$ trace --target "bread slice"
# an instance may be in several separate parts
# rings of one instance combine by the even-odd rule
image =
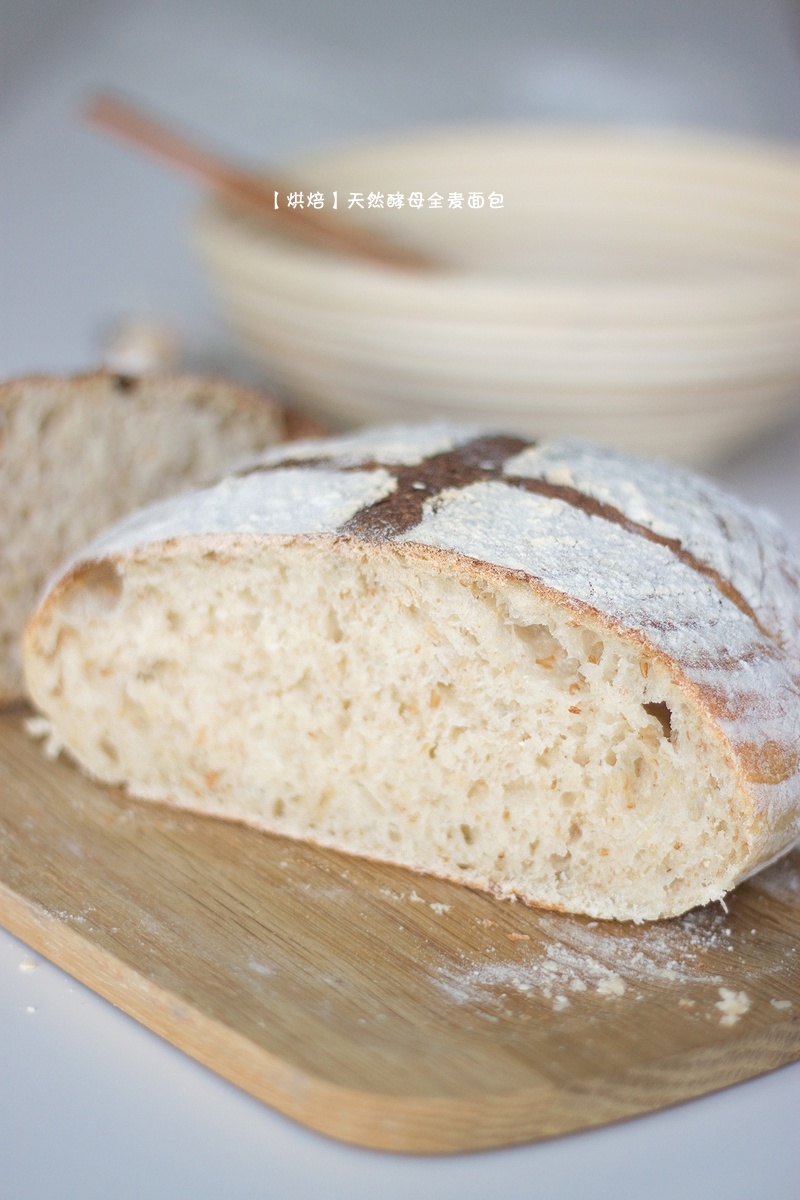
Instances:
[[[277,449],[209,489],[152,506],[117,526],[79,555],[50,591],[26,630],[27,685],[58,741],[98,780],[126,787],[130,793],[423,871],[547,907],[635,921],[668,917],[715,898],[789,847],[800,831],[799,569],[774,521],[692,475],[567,440],[531,445],[517,439],[443,425],[385,430]]]
[[[233,463],[283,438],[284,417],[278,407],[255,391],[217,380],[180,375],[144,375],[136,379],[102,372],[69,378],[31,376],[0,385],[0,492],[3,498],[0,549],[0,704],[19,699],[23,688],[19,642],[23,626],[48,576],[66,559],[111,522],[135,508],[186,487],[206,482]]]

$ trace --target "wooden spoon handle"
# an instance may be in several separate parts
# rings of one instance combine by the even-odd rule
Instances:
[[[89,121],[130,141],[182,169],[213,190],[223,202],[267,224],[273,229],[308,244],[384,265],[409,270],[429,269],[434,265],[429,258],[407,248],[395,245],[357,226],[346,218],[333,218],[316,210],[282,207],[275,208],[275,193],[285,196],[292,190],[280,179],[240,168],[116,97],[103,93],[93,98],[87,107],[85,115]]]

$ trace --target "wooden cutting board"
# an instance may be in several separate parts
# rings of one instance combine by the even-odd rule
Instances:
[[[752,1077],[800,1057],[800,855],[795,854],[739,889],[728,901],[668,922],[638,927],[539,912],[391,867],[366,863],[220,822],[137,802],[87,782],[67,761],[48,761],[22,730],[24,713],[0,717],[0,918],[10,931],[170,1042],[260,1099],[313,1128],[352,1143],[400,1151],[435,1152],[482,1148],[543,1138],[643,1113]]]

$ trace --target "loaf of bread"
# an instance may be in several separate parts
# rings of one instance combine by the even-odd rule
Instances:
[[[0,386],[0,494],[4,498],[0,526],[0,705],[20,698],[22,691],[20,640],[23,626],[48,576],[68,557],[112,522],[133,509],[186,487],[205,483],[238,460],[281,440],[285,429],[281,410],[258,393],[229,383],[190,376],[150,375],[134,378],[99,372],[71,378],[36,376],[19,379]]]
[[[57,739],[92,776],[141,797],[250,823],[258,828],[408,867],[549,908],[638,921],[671,916],[718,897],[788,848],[800,831],[800,572],[775,521],[691,474],[573,441],[529,442],[465,428],[437,425],[379,430],[274,449],[213,487],[151,506],[113,528],[66,566],[25,631],[25,663],[29,691]]]

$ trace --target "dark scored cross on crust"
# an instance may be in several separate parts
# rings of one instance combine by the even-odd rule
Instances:
[[[425,503],[449,489],[463,489],[474,483],[495,481],[523,491],[564,502],[590,515],[612,522],[629,532],[666,547],[683,563],[706,578],[743,613],[751,620],[765,637],[774,640],[740,592],[713,568],[704,563],[683,547],[678,539],[665,537],[631,520],[615,507],[597,500],[576,488],[539,479],[505,474],[504,467],[509,460],[537,443],[511,436],[488,435],[474,438],[450,450],[434,454],[413,466],[375,461],[344,462],[336,456],[286,460],[273,464],[257,464],[238,472],[238,476],[290,468],[334,469],[346,472],[384,469],[395,477],[396,487],[391,494],[361,509],[340,527],[340,532],[367,541],[388,541],[414,528],[423,521]]]
[[[406,532],[422,522],[425,502],[448,489],[463,489],[474,483],[503,479],[502,470],[506,461],[526,448],[528,444],[522,439],[504,436],[488,436],[473,439],[452,450],[433,455],[417,465],[384,467],[396,477],[397,487],[391,494],[359,511],[342,526],[341,532],[353,534],[365,540],[387,540]],[[375,469],[384,465],[370,462],[361,469]]]

